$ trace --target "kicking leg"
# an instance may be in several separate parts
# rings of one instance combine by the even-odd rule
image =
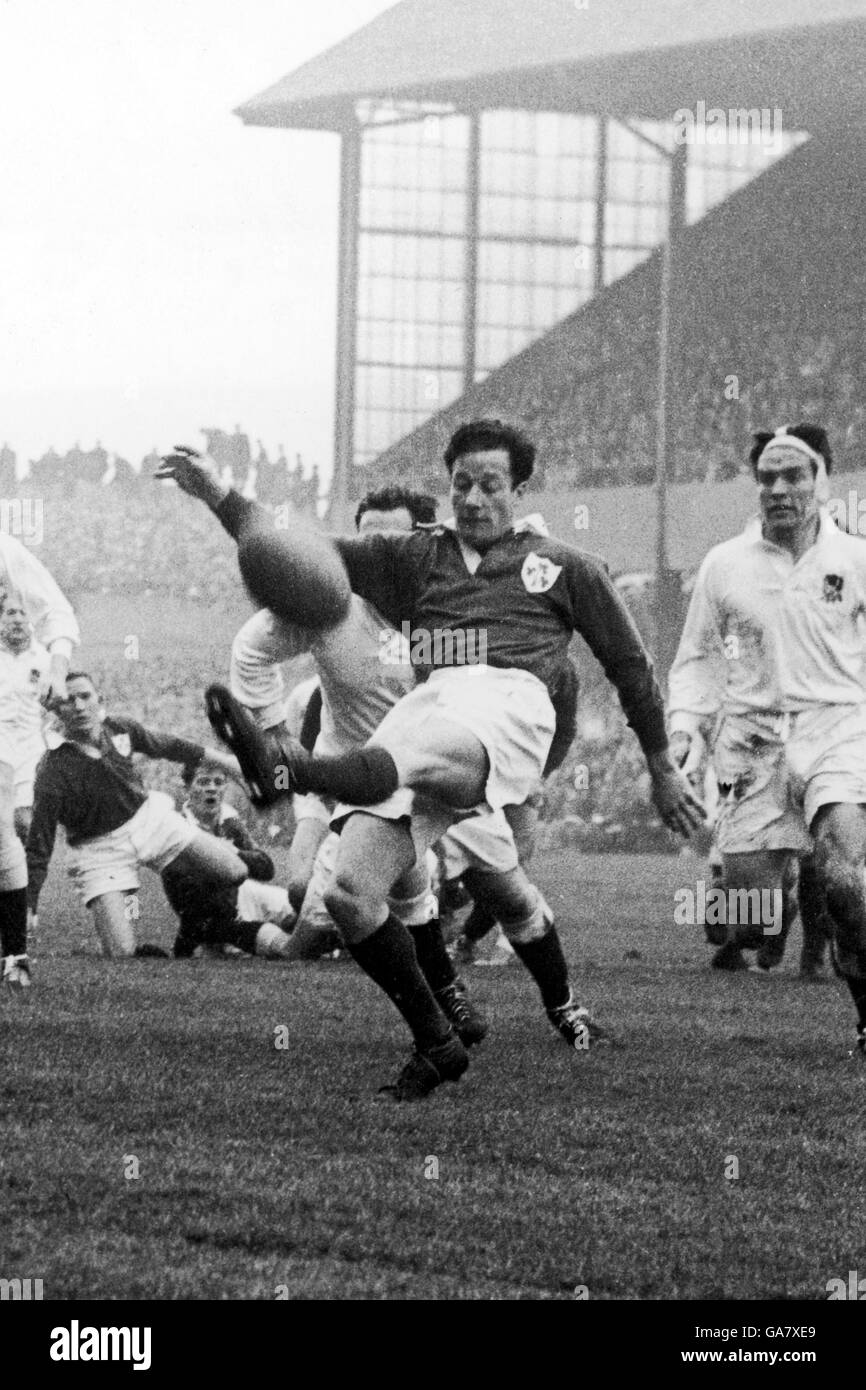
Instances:
[[[248,712],[224,686],[212,685],[206,693],[207,714],[217,734],[237,757],[257,805],[271,804],[282,795],[313,792],[358,806],[374,806],[384,801],[402,786],[417,790],[457,807],[472,807],[484,800],[489,767],[486,751],[480,740],[463,726],[441,716],[427,715],[417,729],[417,737],[407,741],[402,732],[390,747],[385,724],[377,732],[374,741],[340,755],[328,756],[309,754],[294,741],[258,729]]]

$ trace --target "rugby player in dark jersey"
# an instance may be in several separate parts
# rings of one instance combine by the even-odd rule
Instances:
[[[416,1050],[389,1092],[397,1099],[415,1099],[465,1072],[469,1059],[421,976],[408,933],[387,909],[389,886],[449,824],[481,807],[496,811],[526,799],[543,771],[556,724],[551,699],[573,632],[580,632],[610,678],[647,758],[656,807],[669,828],[686,835],[703,819],[699,804],[669,755],[661,695],[639,634],[602,561],[549,538],[515,530],[515,507],[534,468],[534,446],[518,431],[496,420],[470,422],[455,433],[445,453],[455,528],[336,541],[353,589],[398,629],[408,626],[413,663],[430,675],[392,708],[364,749],[324,759],[261,733],[226,691],[211,688],[211,714],[263,801],[291,791],[314,791],[339,798],[344,821],[334,882],[326,901],[357,963],[388,994],[409,1024]],[[186,452],[169,456],[159,472],[209,504],[238,543],[242,574],[255,600],[291,622],[297,573],[291,532],[277,532],[267,511],[224,488],[212,471]],[[600,1032],[574,1000],[559,938],[546,905],[517,864],[497,876],[497,914],[522,961],[533,975],[551,1022],[571,1045],[583,1050]]]

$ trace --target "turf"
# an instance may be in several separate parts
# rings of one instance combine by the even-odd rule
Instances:
[[[102,962],[95,954],[89,926],[55,865],[42,899],[32,1002],[0,996],[0,1092],[3,1277],[42,1278],[46,1299],[570,1299],[581,1285],[592,1299],[825,1299],[827,1281],[865,1267],[864,1202],[866,1065],[844,1060],[853,1033],[850,1003],[841,984],[804,985],[796,977],[796,941],[782,969],[768,978],[712,974],[701,929],[674,926],[674,891],[701,876],[701,865],[689,858],[581,857],[571,852],[540,857],[536,874],[556,910],[582,999],[621,1036],[621,1048],[574,1055],[550,1031],[522,968],[467,973],[492,1018],[491,1032],[464,1080],[413,1107],[375,1101],[375,1088],[392,1077],[406,1053],[401,1025],[389,1004],[349,962],[293,967],[261,962]],[[141,938],[170,944],[173,927],[153,887],[144,895]]]

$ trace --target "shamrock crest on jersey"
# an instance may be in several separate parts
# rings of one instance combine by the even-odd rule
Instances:
[[[540,556],[534,552],[530,552],[525,558],[521,571],[522,581],[528,593],[543,593],[550,590],[562,572],[562,567],[556,565],[548,558]]]

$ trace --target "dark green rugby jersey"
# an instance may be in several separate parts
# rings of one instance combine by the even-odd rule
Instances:
[[[492,667],[528,670],[554,692],[573,632],[580,633],[617,690],[624,713],[648,754],[667,747],[662,699],[649,656],[602,559],[531,531],[510,531],[487,550],[473,575],[468,569],[458,538],[449,526],[436,529],[337,540],[335,544],[344,561],[353,591],[373,604],[395,627],[409,624],[411,648],[421,654],[418,664],[435,668],[455,664],[455,653],[464,652],[466,664],[478,662],[479,636],[484,635],[484,662]],[[436,634],[463,632],[463,643],[436,641]]]
[[[509,531],[486,552],[474,574],[470,573],[456,535],[450,527],[440,526],[410,533],[375,535],[334,541],[345,564],[353,591],[376,607],[390,625],[427,635],[424,666],[452,666],[461,643],[442,641],[445,633],[462,633],[466,664],[479,664],[479,637],[484,637],[484,663],[496,668],[529,670],[554,694],[573,632],[580,633],[617,690],[620,703],[646,754],[667,749],[663,702],[650,659],[631,616],[612,583],[605,563],[599,558],[532,531]],[[233,489],[214,510],[222,525],[241,545],[258,530],[276,530],[269,512]],[[279,594],[279,563],[271,556],[268,575],[260,577],[256,598],[287,622],[292,622],[291,593]]]

